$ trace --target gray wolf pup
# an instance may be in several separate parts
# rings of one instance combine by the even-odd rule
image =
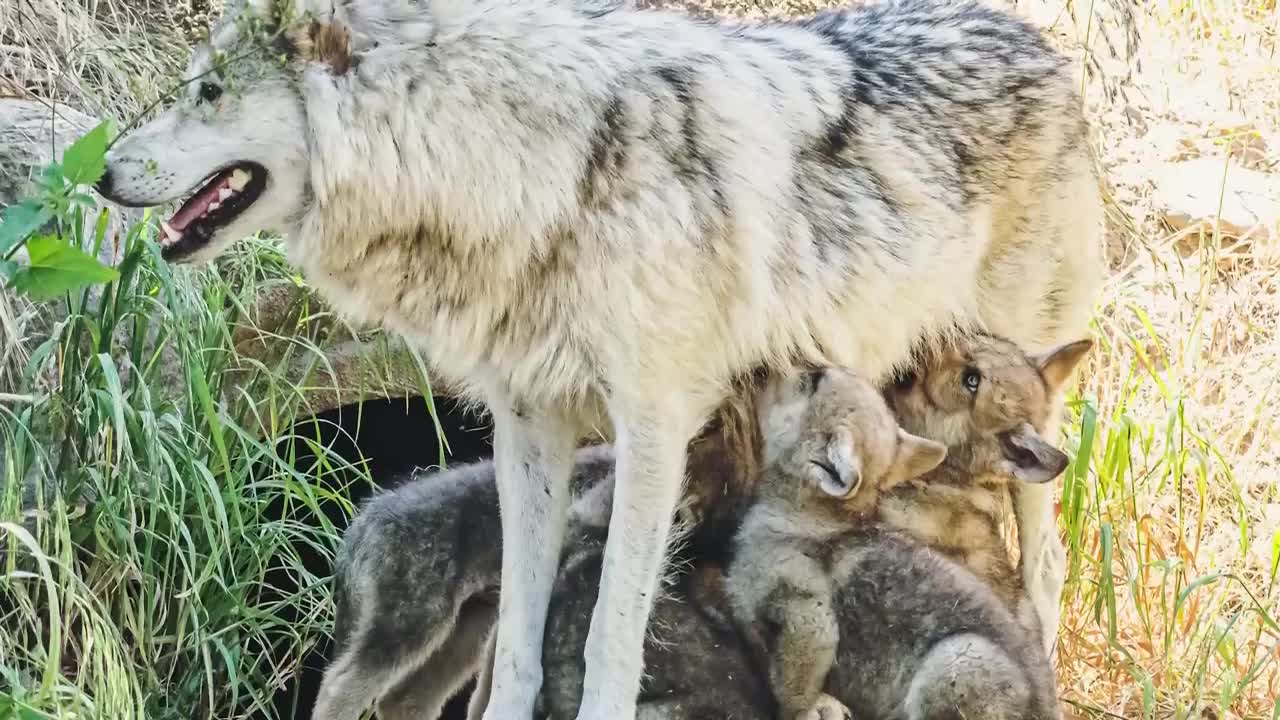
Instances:
[[[985,581],[913,538],[877,521],[878,505],[893,497],[900,483],[939,474],[934,469],[951,451],[899,428],[879,392],[851,375],[829,370],[778,384],[774,403],[791,411],[761,415],[765,460],[757,501],[743,520],[726,583],[734,611],[759,655],[763,656],[782,719],[837,720],[850,717],[849,706],[867,718],[916,720],[976,717],[1015,720],[1051,720],[1058,717],[1052,670],[1035,634],[1024,627]],[[1010,465],[1006,457],[974,452],[996,462],[987,472]],[[975,441],[975,445],[1000,442],[994,436]]]
[[[313,716],[318,720],[354,720],[373,702],[383,720],[437,719],[444,705],[477,670],[483,672],[479,689],[472,697],[469,718],[480,717],[492,668],[485,644],[492,641],[501,570],[501,526],[494,463],[481,462],[412,478],[367,502],[348,529],[337,558],[333,580],[336,605],[335,652],[322,684]],[[724,404],[688,447],[690,476],[679,524],[694,528],[685,545],[689,551],[717,560],[738,507],[750,499],[759,443],[753,391],[746,389]],[[579,450],[571,478],[570,538],[561,586],[577,588],[591,559],[599,560],[614,484],[614,452],[608,445]],[[723,648],[737,641],[732,627],[700,624],[689,603],[664,597],[655,608],[655,622],[674,638],[700,637]],[[662,707],[681,702],[671,689],[688,681],[687,662],[677,665],[660,653],[679,652],[656,645],[646,651],[659,653],[649,692],[666,686]],[[725,707],[767,707],[768,695],[748,681],[743,687],[718,693]],[[705,673],[731,674],[748,656],[707,654]],[[552,663],[570,664],[580,688],[582,645],[576,646],[576,658],[557,657],[554,648],[566,645],[554,635],[546,638]],[[587,631],[595,587],[582,593],[575,607],[586,613],[582,623],[565,635],[578,638]],[[700,709],[704,707],[706,684],[694,684]],[[555,684],[558,666],[552,664],[547,682]],[[662,668],[673,667],[672,680],[663,680]],[[730,704],[732,691],[749,698]]]
[[[684,474],[686,444],[727,393],[732,379],[757,367],[836,364],[878,380],[907,360],[916,343],[976,325],[1038,351],[1084,331],[1100,279],[1100,195],[1071,71],[1032,26],[972,0],[896,0],[786,23],[746,25],[696,20],[675,12],[580,8],[568,0],[245,0],[228,11],[190,61],[186,94],[111,148],[100,192],[123,205],[159,205],[191,193],[163,228],[163,256],[173,261],[208,260],[256,229],[281,232],[290,257],[334,306],[356,320],[380,324],[424,348],[431,370],[453,389],[483,402],[493,416],[503,547],[495,668],[486,720],[529,719],[542,677],[540,654],[548,604],[565,533],[575,443],[592,428],[612,428],[617,450],[617,484],[599,597],[588,639],[581,720],[624,720],[632,715],[642,673],[642,646]],[[1030,593],[1054,629],[1063,553],[1052,532],[1050,494],[1019,497]]]

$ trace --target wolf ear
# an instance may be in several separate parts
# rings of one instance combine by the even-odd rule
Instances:
[[[1069,461],[1065,453],[1046,442],[1030,424],[1025,423],[1016,429],[999,435],[1001,450],[1004,460],[1003,471],[1021,481],[1036,484],[1051,481],[1064,471]]]
[[[1032,359],[1042,374],[1048,386],[1054,393],[1064,385],[1074,369],[1093,346],[1093,341],[1089,339],[1084,339],[1062,345]]]
[[[892,467],[886,476],[888,480],[885,489],[922,475],[937,467],[946,457],[947,449],[941,443],[914,435],[900,428],[897,432],[898,443]]]
[[[322,21],[315,18],[303,18],[290,24],[285,30],[283,34],[286,55],[303,61],[320,63],[328,66],[333,75],[343,75],[351,68],[353,58],[350,33],[345,24],[335,19]]]

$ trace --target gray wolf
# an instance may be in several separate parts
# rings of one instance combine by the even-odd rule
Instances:
[[[480,688],[472,697],[469,717],[480,718],[491,674],[491,646],[501,574],[501,525],[494,462],[480,462],[411,478],[366,503],[348,529],[336,560],[333,580],[336,605],[335,653],[323,680],[313,717],[317,720],[354,720],[373,703],[384,720],[438,718],[444,705],[469,678],[482,671]],[[753,391],[745,389],[726,402],[688,446],[691,479],[678,523],[692,529],[685,542],[687,552],[723,562],[724,543],[739,508],[751,498],[759,444]],[[609,445],[579,449],[571,478],[570,530],[559,593],[578,588],[593,566],[596,580],[614,485],[614,451]],[[673,596],[660,599],[655,610],[656,623],[666,629],[658,635],[685,640],[691,634],[726,647],[736,641],[732,625],[700,623],[692,605]],[[710,707],[706,701],[726,701],[725,707],[767,707],[768,696],[750,683],[707,699],[703,684],[696,684],[698,708]],[[656,654],[653,680],[669,690],[659,702],[662,709],[683,702],[671,688],[690,679],[686,672],[673,672],[665,682],[662,667],[687,668],[662,655],[677,651],[656,644],[646,650]],[[565,643],[548,636],[549,683],[554,683],[566,664],[580,684],[581,645],[573,658],[555,654]],[[587,631],[595,587],[588,593],[570,593],[563,619],[577,609],[586,612],[577,628],[564,630],[564,637],[580,637]],[[705,661],[706,673],[730,673],[747,662],[745,652]],[[642,698],[642,710],[653,713],[653,704]],[[741,697],[736,706],[726,702],[733,692]]]
[[[880,505],[892,499],[903,482],[956,481],[980,460],[990,463],[977,468],[981,477],[1008,470],[1020,477],[1056,474],[1065,464],[1025,448],[1043,441],[1017,424],[985,433],[986,411],[1000,400],[970,404],[971,421],[963,423],[955,406],[917,407],[929,428],[947,424],[967,428],[970,442],[959,445],[961,466],[935,470],[953,450],[900,428],[880,393],[851,375],[830,370],[777,385],[773,407],[790,409],[762,413],[764,468],[756,502],[748,511],[735,541],[736,553],[725,580],[734,613],[764,664],[783,719],[838,720],[851,717],[849,707],[866,717],[916,719],[958,717],[1045,720],[1059,717],[1052,670],[1035,633],[1019,620],[989,584],[963,566],[878,517]],[[1033,395],[1044,384],[1029,363],[1030,376],[996,367],[991,374],[995,394]],[[963,401],[981,388],[969,371],[947,372],[931,373],[932,389]]]
[[[504,541],[493,684],[486,720],[528,719],[542,678],[540,649],[570,501],[569,480],[576,439],[596,428],[611,428],[618,452],[617,483],[598,602],[587,644],[582,720],[630,718],[642,673],[642,645],[684,472],[686,444],[740,375],[753,369],[834,364],[880,380],[909,359],[913,348],[969,327],[986,328],[1037,352],[1084,331],[1100,279],[1100,193],[1071,72],[1031,25],[970,0],[898,0],[784,23],[744,24],[698,20],[675,12],[586,8],[561,0],[246,0],[230,9],[190,61],[187,90],[156,118],[126,135],[110,150],[99,192],[122,205],[158,205],[191,194],[163,228],[163,255],[174,262],[207,261],[257,229],[279,231],[290,257],[333,306],[355,320],[380,324],[424,348],[432,373],[491,412]],[[1047,491],[1018,493],[1029,594],[1054,629],[1063,563]]]

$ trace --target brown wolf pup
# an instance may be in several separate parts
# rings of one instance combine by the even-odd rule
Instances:
[[[947,444],[949,453],[939,468],[907,482],[881,499],[879,521],[911,536],[964,565],[985,581],[1033,631],[1040,634],[1039,620],[1027,600],[1022,575],[1011,562],[1002,525],[1014,483],[1048,484],[1065,469],[1069,458],[1043,438],[1046,428],[1067,378],[1093,344],[1087,339],[1069,343],[1038,356],[1029,356],[1008,340],[981,333],[961,338],[947,348],[926,358],[913,373],[902,376],[885,394],[904,429]]]
[[[1015,720],[1050,720],[1059,717],[1052,671],[1037,638],[985,581],[879,517],[879,505],[892,505],[903,483],[916,487],[937,474],[940,480],[958,480],[960,469],[940,474],[936,467],[951,450],[899,428],[880,395],[846,374],[828,370],[803,381],[777,384],[761,404],[764,467],[755,502],[742,522],[726,582],[734,613],[764,664],[782,719],[840,720],[852,706],[860,717],[914,720],[976,717]],[[985,436],[986,407],[976,404],[968,407],[977,420],[962,424],[955,418],[965,407],[942,411],[923,404],[914,418],[922,428],[955,423],[942,438],[969,431],[973,447],[953,444],[979,475],[997,472],[1037,473],[1052,478],[1063,466],[1016,425],[999,425]],[[1034,371],[991,383],[993,394],[1034,398],[1048,381]],[[977,353],[964,356],[994,378],[1004,367]],[[961,371],[954,380],[972,388],[972,373]],[[926,423],[925,416],[937,412],[940,420]],[[912,439],[894,448],[893,437]]]

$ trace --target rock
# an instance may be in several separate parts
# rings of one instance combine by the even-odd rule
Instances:
[[[1165,163],[1163,169],[1154,175],[1157,179],[1153,195],[1154,205],[1164,222],[1174,231],[1194,232],[1201,227],[1210,234],[1218,222],[1222,236],[1257,242],[1280,237],[1280,181],[1274,176],[1242,167],[1235,160],[1225,161],[1219,157],[1202,157],[1185,161]]]

